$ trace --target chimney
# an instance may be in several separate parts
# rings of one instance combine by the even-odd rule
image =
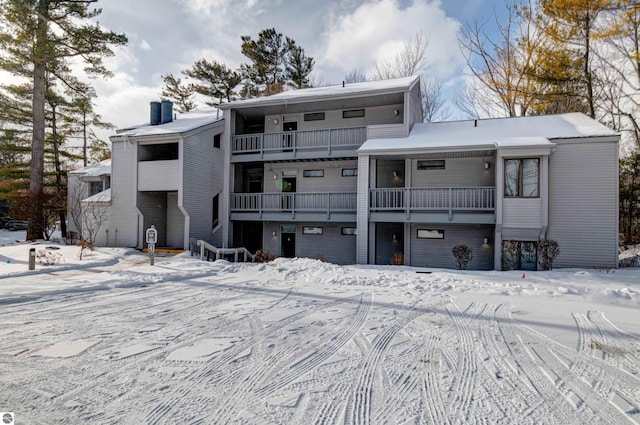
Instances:
[[[156,101],[152,101],[151,103],[150,101],[150,125],[156,125],[160,124],[161,120],[161,102]]]
[[[173,104],[171,101],[167,100],[162,100],[161,103],[161,117],[160,124],[164,124],[172,122],[173,118]]]

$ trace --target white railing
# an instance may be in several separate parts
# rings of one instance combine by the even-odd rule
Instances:
[[[200,260],[210,260],[212,256],[217,260],[223,258],[227,255],[234,255],[234,262],[238,262],[240,255],[243,255],[243,261],[247,263],[250,258],[251,262],[255,261],[255,256],[250,253],[246,248],[218,248],[214,246],[203,240],[198,240],[196,244],[200,247]]]
[[[331,192],[309,193],[297,193],[286,192],[282,193],[233,193],[231,196],[231,212],[256,212],[260,213],[267,212],[325,212],[329,214],[333,212],[356,212],[356,202],[357,194],[354,192]]]
[[[345,128],[318,130],[292,131],[288,132],[257,134],[240,135],[232,137],[232,153],[257,153],[292,152],[326,150],[329,154],[334,149],[357,149],[366,139],[366,127],[355,127],[353,128]]]
[[[451,211],[495,211],[495,187],[453,187],[449,188],[394,188],[370,189],[370,209],[378,211],[389,211],[398,210],[408,212],[442,210]]]

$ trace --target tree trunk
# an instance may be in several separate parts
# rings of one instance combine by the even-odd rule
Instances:
[[[30,194],[32,198],[38,200],[42,198],[44,183],[44,159],[45,125],[45,95],[46,49],[48,26],[48,0],[39,0],[37,8],[38,20],[34,50],[33,91],[33,103],[32,107],[33,123],[33,128],[30,173]],[[42,202],[33,202],[33,207],[30,211],[27,239],[43,239],[42,218]]]

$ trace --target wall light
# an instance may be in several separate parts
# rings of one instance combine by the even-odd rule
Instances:
[[[397,238],[396,234],[392,234],[392,240],[395,241],[397,240]]]
[[[278,125],[278,119],[274,119],[273,121],[274,125]]]
[[[397,171],[393,171],[393,177],[398,177],[398,172]]]
[[[490,169],[491,165],[490,162],[485,162],[484,164],[484,168],[486,169]]]
[[[483,240],[483,244],[486,244],[484,245],[488,244],[489,240],[486,236]]]
[[[394,116],[398,116],[399,115],[399,111],[396,109],[394,109],[393,114],[394,112]]]
[[[274,173],[273,176],[273,180],[277,180],[278,178],[277,174]]]
[[[277,232],[275,231],[273,231],[272,234],[273,237],[276,237],[277,236]]]

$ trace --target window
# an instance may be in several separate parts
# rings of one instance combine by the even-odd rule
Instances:
[[[218,226],[219,222],[219,195],[215,195],[213,198],[212,205],[212,229],[214,229]]]
[[[305,113],[304,116],[304,121],[316,121],[325,120],[325,113],[323,112],[318,112],[314,113]]]
[[[104,185],[105,189],[109,189],[111,186],[111,180],[110,176],[105,176],[104,179],[105,184]]]
[[[417,232],[417,238],[420,239],[444,239],[444,230],[421,229],[420,229],[418,229]]]
[[[89,182],[89,196],[92,196],[98,193],[103,191],[103,185],[102,181],[91,181],[93,182]]]
[[[345,177],[350,177],[357,176],[357,168],[350,168],[348,169],[342,169],[342,176]]]
[[[303,234],[312,235],[322,235],[323,233],[323,229],[322,227],[304,226],[303,227],[302,232]]]
[[[343,113],[343,119],[364,117],[365,115],[365,110],[363,109],[357,109],[353,110],[344,110]]]
[[[422,170],[445,169],[445,160],[424,160],[420,161],[417,161],[417,170]]]
[[[214,148],[220,148],[221,138],[221,134],[218,134],[214,136],[213,140],[213,144]]]
[[[353,236],[357,235],[357,228],[355,227],[342,227],[341,230],[341,235],[344,235]]]
[[[178,143],[165,143],[161,144],[155,144],[139,145],[139,161],[150,161],[171,160],[175,160],[179,159],[179,147]]]
[[[517,197],[532,198],[539,197],[539,159],[536,158],[532,159],[505,159],[505,197]]]
[[[314,170],[304,170],[303,173],[303,177],[324,177],[324,170],[320,169],[316,169]]]
[[[502,264],[503,270],[529,270],[533,271],[537,270],[537,242],[505,240],[502,246]]]

